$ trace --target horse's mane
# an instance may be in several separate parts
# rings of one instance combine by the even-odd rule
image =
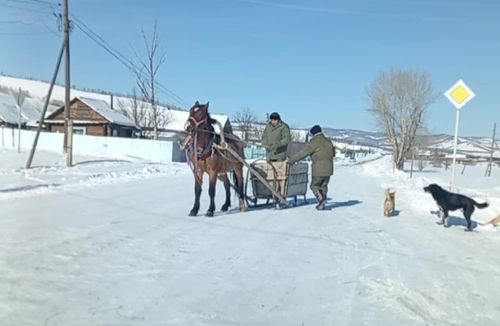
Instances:
[[[216,119],[213,119],[208,111],[207,112],[207,120],[210,124],[211,125],[216,123]]]

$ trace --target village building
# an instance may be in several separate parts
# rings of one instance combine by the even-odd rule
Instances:
[[[139,129],[133,121],[118,111],[112,110],[106,101],[81,97],[75,97],[70,103],[70,117],[73,121],[73,130],[74,134],[90,135],[97,136],[130,137],[134,137],[138,134]],[[45,120],[46,130],[50,132],[64,132],[64,106],[61,107],[48,116]]]

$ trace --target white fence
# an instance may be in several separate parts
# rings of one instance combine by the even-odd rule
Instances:
[[[172,141],[167,141],[127,138],[90,136],[86,135],[73,135],[73,154],[104,156],[126,156],[144,159],[156,162],[172,162],[172,157],[173,145]],[[38,142],[37,149],[56,152],[62,152],[64,135],[60,133],[41,132]],[[18,149],[18,129],[13,129],[0,127],[0,148]],[[27,150],[31,149],[36,132],[35,131],[21,130],[21,137],[20,146],[22,150]]]

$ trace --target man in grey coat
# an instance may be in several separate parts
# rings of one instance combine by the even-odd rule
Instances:
[[[335,155],[335,148],[330,140],[325,137],[320,126],[316,125],[311,128],[310,133],[312,136],[308,144],[300,151],[289,160],[289,164],[293,164],[308,156],[311,156],[312,162],[312,176],[310,188],[318,201],[317,210],[323,210],[327,199],[328,185],[330,178],[333,174],[333,162]]]

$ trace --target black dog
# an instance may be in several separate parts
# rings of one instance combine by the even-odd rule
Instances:
[[[445,224],[446,220],[449,211],[453,211],[458,209],[462,209],[465,218],[467,222],[467,227],[466,231],[472,231],[471,218],[474,211],[474,206],[478,208],[484,208],[488,207],[488,203],[484,203],[480,204],[474,200],[466,196],[446,191],[437,184],[431,184],[428,186],[423,188],[424,191],[430,193],[436,202],[439,207],[440,211],[439,216],[441,217],[441,221],[436,223],[441,224]]]

